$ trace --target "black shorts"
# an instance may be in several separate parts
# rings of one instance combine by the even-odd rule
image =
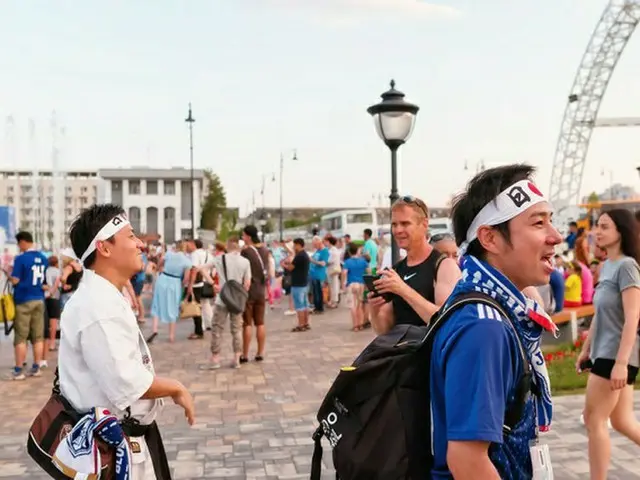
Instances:
[[[593,363],[590,373],[602,378],[610,380],[612,370],[615,364],[615,360],[598,358]],[[628,372],[627,383],[629,386],[634,384],[640,368],[629,365],[627,367]]]
[[[143,290],[144,286],[144,282],[145,281],[136,279],[131,281],[132,286],[136,297],[140,296]]]
[[[60,302],[59,299],[49,298],[45,298],[45,306],[46,314],[48,318],[59,319],[61,314]]]

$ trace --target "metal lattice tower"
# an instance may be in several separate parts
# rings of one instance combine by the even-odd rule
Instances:
[[[640,19],[640,0],[611,0],[605,9],[593,33],[582,59],[569,96],[562,123],[553,163],[550,190],[550,200],[558,212],[569,206],[578,202],[584,167],[592,132],[595,127],[620,126],[640,126],[640,119],[635,118],[617,119],[597,119],[598,111],[615,68]]]

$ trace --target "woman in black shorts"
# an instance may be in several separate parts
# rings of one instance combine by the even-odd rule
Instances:
[[[60,278],[61,273],[59,267],[58,256],[53,255],[48,258],[48,267],[46,271],[45,278],[47,289],[45,293],[45,307],[46,311],[45,332],[45,356],[46,350],[51,351],[56,350],[56,339],[58,327],[58,323],[60,316]]]
[[[614,209],[601,214],[596,227],[596,244],[607,251],[607,259],[602,266],[593,302],[595,311],[588,337],[578,358],[576,366],[579,373],[586,369],[590,371],[585,399],[584,418],[588,433],[590,472],[591,479],[606,479],[609,466],[611,445],[609,435],[608,420],[614,429],[640,446],[640,425],[635,417],[633,409],[634,402],[633,389],[640,363],[639,353],[638,326],[640,315],[640,268],[638,264],[640,253],[638,228],[632,213],[628,210]]]

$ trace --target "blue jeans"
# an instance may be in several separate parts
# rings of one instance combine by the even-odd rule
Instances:
[[[314,305],[314,310],[317,312],[323,312],[324,310],[323,292],[322,289],[323,281],[319,280],[312,279],[311,281],[313,301]]]
[[[308,286],[299,287],[291,286],[291,294],[295,311],[304,311],[308,309]]]

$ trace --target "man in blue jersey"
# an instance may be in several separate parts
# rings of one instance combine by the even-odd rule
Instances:
[[[465,251],[462,277],[445,305],[458,295],[480,291],[495,298],[502,310],[483,304],[471,303],[454,312],[435,335],[430,375],[433,424],[434,479],[531,479],[533,470],[530,443],[537,438],[538,427],[541,431],[549,427],[552,410],[549,380],[540,347],[540,338],[543,330],[555,331],[553,323],[540,306],[520,292],[527,287],[547,284],[553,268],[554,247],[563,240],[551,222],[551,206],[530,179],[535,168],[525,165],[509,165],[484,171],[472,179],[464,192],[454,202],[452,217],[456,241]],[[531,397],[517,394],[525,368],[524,357],[530,366],[535,388]],[[511,411],[517,411],[515,421],[507,420]],[[514,410],[514,402],[519,398],[520,411]],[[535,449],[546,450],[542,445]]]
[[[10,281],[14,284],[14,300],[16,307],[16,315],[14,321],[14,337],[15,365],[12,380],[22,380],[26,379],[23,367],[26,361],[28,340],[32,343],[34,364],[27,374],[31,376],[41,376],[40,365],[43,358],[44,332],[44,285],[46,268],[48,263],[46,257],[34,248],[32,235],[28,232],[22,231],[16,235],[16,240],[21,253],[15,257]]]

